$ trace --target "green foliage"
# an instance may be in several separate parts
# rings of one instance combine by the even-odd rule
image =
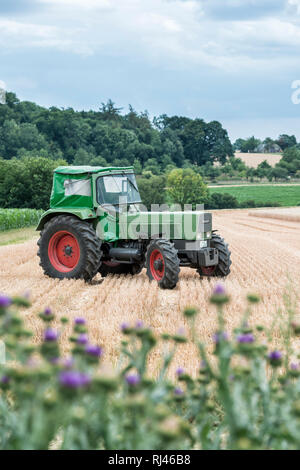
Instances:
[[[16,207],[20,208],[47,209],[49,206],[49,202],[52,185],[53,170],[59,165],[63,165],[67,163],[62,160],[54,161],[47,158],[38,158],[31,157],[27,158],[7,160],[0,159],[0,207],[7,208],[11,208]]]
[[[238,208],[239,206],[238,200],[233,196],[229,194],[217,193],[212,193],[208,199],[208,200],[205,206],[206,209],[231,209]]]
[[[0,231],[26,227],[37,225],[38,222],[43,212],[42,210],[26,209],[0,209]]]
[[[124,337],[121,347],[120,370],[114,370],[102,365],[103,352],[100,346],[89,344],[85,322],[82,318],[76,319],[71,338],[72,356],[68,358],[61,357],[58,331],[52,326],[59,321],[49,307],[38,315],[46,326],[41,344],[32,343],[32,333],[25,329],[22,318],[16,311],[30,306],[28,299],[0,296],[0,336],[5,342],[8,363],[0,365],[0,446],[1,450],[42,449],[54,448],[71,450],[110,449],[136,450],[143,449],[187,449],[216,450],[220,449],[259,450],[299,449],[300,437],[300,406],[299,402],[300,374],[299,362],[292,362],[297,353],[293,346],[293,338],[299,336],[300,326],[295,320],[294,298],[285,297],[286,309],[269,328],[249,326],[252,306],[260,301],[258,295],[248,294],[246,311],[242,314],[239,326],[229,335],[225,328],[224,306],[231,299],[222,285],[217,285],[209,299],[216,310],[218,320],[214,340],[214,361],[207,355],[212,345],[200,342],[196,335],[195,320],[200,314],[196,308],[188,307],[184,313],[188,328],[187,335],[164,333],[159,337],[139,320],[135,325],[122,324]],[[198,349],[200,366],[191,376],[180,367],[176,370],[176,377],[170,377],[169,370],[178,348]],[[149,375],[149,356],[158,342],[163,344],[157,350],[163,351],[156,380]],[[283,341],[278,351],[271,343],[275,326]],[[61,318],[62,329],[67,319]]]
[[[13,93],[7,93],[7,105],[2,105],[0,109],[0,156],[6,159],[35,156],[42,156],[52,159],[64,158],[69,164],[92,164],[99,159],[109,165],[131,164],[139,162],[143,169],[149,170],[154,174],[158,174],[171,164],[181,168],[185,159],[192,163],[203,164],[207,161],[225,161],[227,155],[232,155],[232,148],[227,133],[217,121],[206,124],[203,120],[162,116],[154,120],[154,126],[150,120],[147,112],[137,113],[130,105],[128,114],[121,114],[121,108],[117,108],[111,100],[101,104],[99,111],[77,112],[71,108],[65,109],[52,108],[46,109],[29,102],[20,102]],[[182,125],[176,125],[178,118]]]
[[[289,173],[288,169],[278,165],[270,171],[269,175],[269,179],[272,180],[274,179],[275,181],[280,180],[287,180],[289,175]]]
[[[215,121],[208,123],[206,123],[201,119],[190,120],[190,118],[177,128],[175,126],[175,131],[181,140],[183,146],[185,158],[193,164],[199,165],[203,165],[207,162],[211,162],[218,161],[224,164],[228,156],[233,156],[233,149],[228,136],[227,131],[224,130],[219,122]]]
[[[295,176],[300,169],[300,149],[296,146],[286,148],[286,149],[283,153],[282,159],[280,161],[274,168],[272,173],[274,178],[286,179],[288,175]]]
[[[280,147],[283,151],[287,149],[288,148],[295,146],[297,143],[296,137],[293,135],[290,136],[286,134],[283,134],[279,136],[276,142]]]
[[[246,139],[240,139],[242,138],[237,139],[234,145],[235,150],[239,150],[243,153],[251,153],[255,152],[255,150],[261,142],[261,140],[257,139],[253,136]]]
[[[205,184],[201,175],[196,173],[191,169],[176,169],[172,170],[167,177],[167,194],[171,201],[176,204],[182,204],[180,205],[189,204],[195,205],[198,204],[204,204],[208,197],[208,190],[206,184]]]
[[[272,139],[273,138],[268,137],[263,140],[263,142],[259,139],[257,139],[253,136],[247,139],[238,138],[232,147],[236,150],[244,153],[263,152],[268,153],[277,152],[281,150],[284,151],[290,148],[297,147],[297,141],[294,135],[281,134],[276,141]]]
[[[249,199],[239,202],[237,198],[231,194],[218,192],[216,193],[212,193],[209,197],[205,205],[205,210],[214,209],[228,209],[245,208],[268,207],[277,207],[280,205],[278,202],[270,201],[257,202],[253,199]]]
[[[138,179],[138,185],[141,197],[142,203],[150,210],[152,204],[156,204],[161,205],[165,203],[165,197],[166,189],[165,191],[166,184],[166,180],[165,176],[151,176],[151,173],[149,178],[143,177]]]

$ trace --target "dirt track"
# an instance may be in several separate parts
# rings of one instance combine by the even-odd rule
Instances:
[[[180,281],[175,291],[161,291],[155,283],[149,282],[144,271],[136,277],[110,277],[103,280],[99,274],[91,286],[81,281],[60,281],[44,277],[36,255],[36,239],[22,244],[0,247],[0,292],[11,294],[21,294],[30,290],[33,306],[26,314],[28,326],[34,329],[37,341],[41,339],[42,325],[36,314],[46,306],[51,306],[58,317],[67,316],[71,319],[79,315],[86,317],[90,326],[90,340],[103,344],[109,361],[117,358],[120,335],[119,325],[124,321],[134,322],[139,318],[159,332],[166,331],[174,332],[185,326],[181,311],[188,304],[197,305],[201,311],[197,324],[198,333],[204,341],[210,342],[216,323],[215,313],[207,300],[215,281],[201,280],[196,272],[186,268],[181,271]],[[245,304],[244,297],[247,292],[256,292],[262,294],[263,300],[253,311],[252,322],[270,325],[278,308],[282,307],[282,294],[290,283],[298,289],[300,284],[300,223],[281,220],[249,217],[247,211],[224,211],[214,213],[214,225],[227,240],[232,252],[232,274],[226,279],[225,284],[232,297],[232,304],[227,308],[226,319],[229,329],[239,321],[241,312]],[[198,358],[189,347],[184,346],[180,348],[175,366],[179,364],[192,372],[198,365]],[[63,349],[68,349],[67,337],[69,326],[63,335]],[[152,362],[159,355],[157,350],[153,355]]]

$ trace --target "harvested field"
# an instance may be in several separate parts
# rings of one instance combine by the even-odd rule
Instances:
[[[264,210],[250,211],[249,214],[250,216],[262,218],[268,218],[282,220],[299,222],[300,224],[300,207],[294,207],[289,208],[284,208],[278,209],[280,208]]]
[[[257,153],[242,153],[236,152],[235,155],[236,157],[241,159],[246,165],[253,168],[257,168],[257,166],[265,160],[272,166],[273,166],[281,160],[282,156],[281,154],[277,154]]]
[[[118,358],[120,335],[120,324],[125,321],[134,322],[140,318],[158,333],[166,331],[175,332],[182,327],[186,327],[181,310],[187,305],[196,305],[200,311],[196,326],[200,339],[212,345],[212,336],[216,327],[216,316],[214,310],[207,301],[215,281],[201,280],[196,272],[187,268],[182,269],[178,286],[174,291],[164,291],[159,289],[156,284],[149,282],[144,271],[136,277],[119,276],[102,279],[99,274],[91,286],[81,281],[60,281],[44,277],[37,258],[36,240],[31,240],[21,244],[0,247],[0,291],[10,294],[21,294],[30,290],[33,306],[25,312],[27,325],[35,331],[35,341],[40,341],[43,326],[36,314],[46,306],[51,306],[58,317],[68,316],[71,320],[77,316],[85,316],[90,327],[90,340],[104,345],[107,360],[116,362]],[[256,292],[262,295],[263,301],[253,309],[251,322],[270,326],[283,304],[283,294],[289,285],[299,288],[300,278],[300,221],[267,220],[261,212],[261,217],[249,217],[248,210],[234,211],[214,212],[214,225],[226,239],[230,245],[233,260],[232,273],[225,281],[226,287],[232,298],[232,303],[226,308],[226,322],[229,330],[238,324],[245,305],[245,293]],[[179,365],[192,373],[197,369],[199,361],[196,351],[190,346],[182,345],[178,350],[174,368]],[[66,353],[68,348],[67,338],[72,326],[68,326],[62,335],[62,346]],[[151,358],[152,370],[155,372],[160,351],[155,349]],[[279,330],[274,337],[274,344],[281,343]]]

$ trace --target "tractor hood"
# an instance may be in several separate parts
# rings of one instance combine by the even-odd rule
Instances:
[[[191,211],[185,211],[183,212],[138,212],[133,214],[129,212],[120,213],[116,216],[106,213],[101,214],[97,226],[97,232],[100,237],[107,241],[114,241],[118,239],[130,240],[147,239],[151,239],[159,237],[174,240],[200,240],[210,238],[212,229],[212,213]]]

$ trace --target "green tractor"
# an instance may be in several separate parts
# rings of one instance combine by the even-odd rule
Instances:
[[[156,210],[148,211],[142,207],[133,167],[109,167],[69,166],[55,168],[49,210],[44,213],[37,228],[41,233],[38,241],[40,262],[45,274],[53,278],[84,279],[89,282],[98,272],[104,277],[110,274],[138,274],[145,266],[150,280],[156,280],[161,288],[172,289],[176,286],[181,266],[195,268],[201,276],[215,276],[226,277],[230,272],[230,252],[224,240],[212,230],[212,214],[203,211],[181,210],[170,211],[158,206]]]

